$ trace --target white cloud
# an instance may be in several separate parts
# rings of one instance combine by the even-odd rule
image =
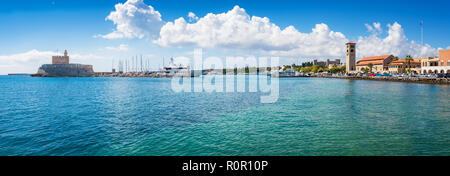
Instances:
[[[216,14],[210,13],[203,17],[198,17],[191,11],[188,15],[188,22],[181,17],[172,22],[165,23],[161,18],[161,14],[152,7],[147,5],[141,0],[128,0],[125,4],[118,3],[115,10],[106,18],[116,23],[116,31],[100,37],[111,39],[116,38],[151,38],[155,44],[165,47],[183,47],[187,46],[208,48],[240,50],[278,56],[286,56],[341,57],[345,56],[345,43],[349,41],[343,33],[334,31],[326,24],[318,24],[308,33],[299,32],[295,27],[289,26],[283,29],[273,23],[266,17],[250,16],[244,9],[237,6],[225,13]],[[413,41],[408,41],[400,24],[396,23],[388,25],[387,35],[383,38],[384,32],[380,23],[376,22],[371,24],[364,24],[371,34],[367,36],[360,36],[358,40],[357,49],[359,57],[392,54],[402,57],[408,54],[415,56],[430,56],[437,55],[437,49],[427,44],[422,45]]]
[[[161,14],[157,11],[151,6],[146,5],[142,0],[129,0],[123,4],[121,3],[115,5],[115,11],[111,12],[106,19],[112,21],[116,25],[116,29],[111,33],[104,35],[99,35],[102,37],[107,39],[130,38],[138,38],[151,37],[159,35],[159,32],[164,23],[161,18]]]
[[[4,75],[10,73],[36,73],[39,67],[43,64],[50,64],[53,56],[58,54],[56,52],[46,51],[39,51],[34,49],[26,52],[8,55],[0,55],[0,75]],[[69,52],[70,61],[75,63],[80,62],[88,64],[84,62],[90,62],[99,59],[103,59],[103,57],[92,54],[70,54]]]
[[[189,11],[188,16],[190,22],[198,21],[199,17],[198,17],[194,14],[196,13],[190,12]]]
[[[205,48],[211,48],[220,47],[229,48],[252,49],[278,54],[290,55],[297,54],[308,56],[326,55],[331,56],[338,56],[343,55],[346,39],[342,33],[332,31],[326,24],[317,24],[311,33],[301,33],[292,26],[282,29],[273,23],[266,17],[249,16],[243,8],[236,6],[233,9],[225,13],[217,14],[210,13],[205,16],[194,23],[187,23],[184,18],[180,18],[163,26],[160,33],[160,38],[154,41],[158,45],[167,47],[170,46],[180,47],[185,46],[197,46]]]
[[[378,55],[391,54],[402,57],[404,57],[409,54],[414,57],[427,56],[434,56],[438,54],[438,49],[434,48],[427,44],[422,45],[413,41],[410,42],[405,35],[402,26],[396,22],[393,24],[388,24],[388,33],[385,38],[381,38],[379,33],[373,33],[372,35],[365,37],[359,37],[357,44],[357,53],[359,57],[376,56]],[[381,29],[377,30],[381,32]]]
[[[365,25],[369,32],[374,33],[372,34],[377,34],[382,33],[382,31],[381,24],[379,22],[375,22],[374,21],[373,26],[369,25],[370,24],[365,24]]]
[[[113,51],[128,51],[129,49],[128,45],[122,44],[117,47],[114,47],[110,46],[105,48],[105,49]]]

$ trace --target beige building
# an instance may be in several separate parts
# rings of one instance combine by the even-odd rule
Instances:
[[[438,66],[439,62],[439,57],[435,56],[431,57],[421,57],[417,58],[421,63],[421,67],[429,67]]]
[[[399,60],[390,62],[389,65],[389,72],[392,73],[421,73],[421,61],[417,59],[409,61],[409,63],[407,60],[403,59]],[[410,70],[410,72],[407,71]]]
[[[356,65],[356,69],[358,72],[362,72],[366,69],[370,69],[369,65],[371,64],[373,65],[372,70],[373,73],[385,73],[389,71],[389,63],[391,63],[394,57],[393,55],[383,55],[385,56],[381,56],[367,57],[362,59],[358,61]]]
[[[421,64],[422,68],[421,69],[421,73],[426,74],[448,73],[450,73],[450,50],[439,50],[439,57],[431,57],[421,58]]]

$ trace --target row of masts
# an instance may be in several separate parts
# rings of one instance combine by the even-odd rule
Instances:
[[[151,63],[150,58],[146,57],[142,55],[137,55],[135,56],[130,57],[132,58],[124,59],[119,59],[118,62],[117,66],[115,66],[115,61],[113,58],[112,65],[112,70],[122,73],[128,73],[149,72],[153,71],[151,67]],[[163,67],[165,67],[165,58],[163,58]]]

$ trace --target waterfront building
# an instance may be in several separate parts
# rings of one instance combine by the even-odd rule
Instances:
[[[382,56],[378,56],[368,57],[362,59],[357,62],[356,66],[356,70],[360,72],[362,72],[366,69],[370,69],[369,66],[371,64],[373,65],[372,70],[372,72],[377,73],[384,73],[389,71],[389,63],[391,63],[393,61],[394,57],[393,55],[386,55]]]
[[[407,60],[403,59],[399,60],[390,62],[389,65],[389,72],[392,73],[421,73],[421,61],[417,59],[409,61],[409,64]],[[407,71],[409,70],[410,72]]]
[[[421,73],[424,74],[428,74],[428,70],[430,70],[431,69],[430,68],[439,66],[439,57],[437,56],[434,56],[430,57],[422,57],[416,58],[420,60],[421,64]],[[433,69],[432,71],[430,71],[430,74],[435,72],[434,71]]]
[[[346,73],[348,73],[355,72],[356,70],[355,61],[356,63],[356,43],[354,42],[350,42],[346,43]]]
[[[314,60],[312,61],[312,65],[317,65],[330,68],[333,66],[337,66],[341,65],[341,63],[340,59],[335,59],[334,61],[329,59],[325,60],[327,61],[322,61]]]
[[[431,57],[422,57],[416,58],[421,61],[421,67],[431,67],[438,66],[439,64],[439,58],[438,56],[435,56]]]
[[[433,57],[423,58],[421,61],[421,65],[422,65],[421,69],[421,73],[426,74],[448,73],[450,73],[450,50],[439,50],[439,56],[437,57]]]
[[[336,59],[333,61],[329,61],[331,60],[327,59],[326,64],[328,68],[332,68],[334,66],[341,66],[341,60],[340,59]]]
[[[312,65],[317,65],[325,67],[326,62],[322,61],[319,61],[316,59],[312,61]]]
[[[445,67],[450,66],[450,49],[446,50],[440,50],[439,53],[439,66],[441,66]]]

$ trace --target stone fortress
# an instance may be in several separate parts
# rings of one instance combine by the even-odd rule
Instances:
[[[67,51],[66,49],[63,56],[53,56],[52,59],[52,64],[45,64],[41,66],[38,70],[37,74],[32,75],[32,76],[39,77],[91,77],[95,75],[92,65],[75,64],[71,64],[70,61]]]
[[[69,57],[67,51],[68,50],[65,50],[64,55],[65,56],[52,56],[52,64],[69,64]]]

